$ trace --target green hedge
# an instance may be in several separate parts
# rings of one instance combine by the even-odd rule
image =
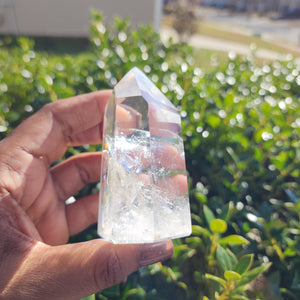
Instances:
[[[194,66],[195,56],[194,50],[186,45],[171,43],[164,45],[150,27],[142,27],[135,31],[130,28],[128,20],[116,19],[112,29],[103,24],[101,15],[93,12],[91,50],[82,54],[66,55],[57,55],[36,51],[32,41],[25,38],[14,40],[2,37],[0,55],[0,138],[4,137],[25,118],[49,101],[99,89],[110,88],[134,65],[142,69],[180,110],[182,114],[187,166],[189,173],[190,195],[193,223],[193,236],[175,242],[175,255],[171,260],[142,270],[129,277],[127,283],[115,286],[96,295],[97,299],[274,299],[300,299],[300,240],[300,203],[299,198],[300,136],[300,67],[292,59],[265,64],[257,64],[254,57],[243,58],[230,54],[227,62],[216,64],[208,73],[199,66]],[[93,226],[74,238],[70,242],[97,237]],[[92,145],[88,150],[82,147],[69,149],[67,156],[82,151],[92,151],[100,148]],[[80,192],[84,194],[97,190],[93,184]]]

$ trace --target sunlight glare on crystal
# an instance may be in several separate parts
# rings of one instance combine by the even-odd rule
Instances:
[[[191,220],[189,204],[188,191],[180,115],[176,108],[152,82],[138,68],[133,68],[115,85],[113,94],[108,102],[103,125],[103,146],[98,225],[98,232],[101,237],[114,243],[150,243],[162,240],[188,236],[191,232]]]

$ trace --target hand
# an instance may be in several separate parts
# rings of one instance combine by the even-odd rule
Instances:
[[[54,102],[47,105],[30,118],[25,121],[5,139],[0,142],[0,281],[0,299],[78,299],[125,280],[127,275],[142,267],[170,257],[174,251],[171,240],[155,244],[135,245],[114,245],[101,239],[75,244],[61,245],[67,242],[70,235],[76,234],[97,221],[98,195],[91,195],[83,198],[70,205],[65,205],[65,200],[81,189],[85,183],[99,181],[101,153],[88,153],[77,155],[50,169],[50,165],[64,154],[68,146],[101,143],[103,115],[110,91],[101,91]]]

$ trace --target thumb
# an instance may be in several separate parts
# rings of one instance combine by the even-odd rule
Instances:
[[[161,261],[170,257],[173,253],[173,245],[171,241],[167,241],[151,244],[139,244],[115,245],[100,239],[90,241],[76,244],[71,244],[53,247],[41,243],[37,243],[30,252],[25,261],[24,276],[20,276],[15,288],[11,289],[14,293],[14,297],[16,291],[27,291],[28,298],[19,297],[18,299],[40,299],[42,294],[44,299],[80,299],[94,293],[125,280],[129,274],[145,266]]]

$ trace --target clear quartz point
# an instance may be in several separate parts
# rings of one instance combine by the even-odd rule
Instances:
[[[103,130],[103,153],[102,157],[98,231],[99,235],[105,239],[117,244],[134,243],[148,243],[191,235],[191,220],[188,193],[187,177],[185,163],[183,142],[181,134],[181,120],[180,115],[175,107],[148,78],[144,73],[137,68],[132,68],[114,88],[114,92],[108,102],[104,119]]]

